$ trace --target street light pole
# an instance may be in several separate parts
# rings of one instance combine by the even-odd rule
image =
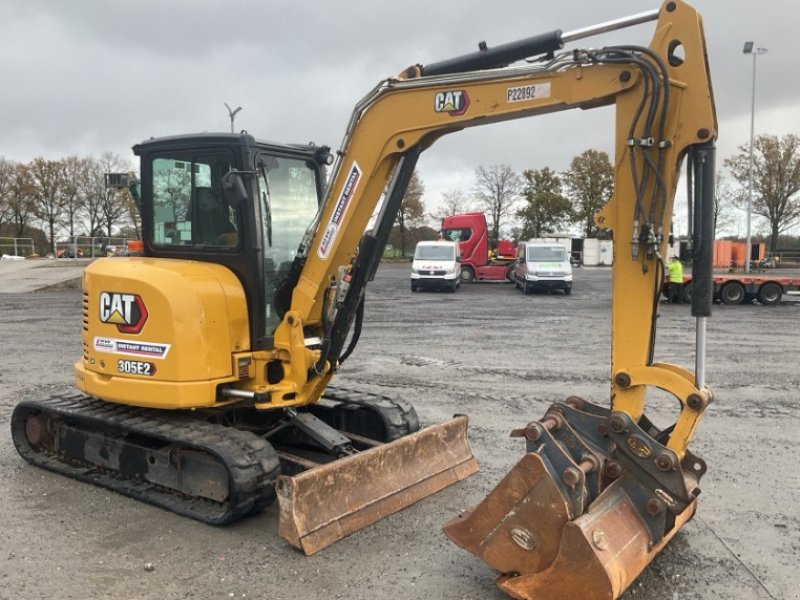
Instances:
[[[752,250],[751,247],[751,218],[752,208],[753,186],[754,154],[754,127],[755,105],[756,60],[757,55],[766,53],[768,49],[759,47],[754,47],[754,42],[749,41],[744,44],[743,54],[751,54],[753,58],[752,77],[751,104],[751,124],[750,133],[749,166],[748,197],[746,223],[746,246],[745,269],[746,274],[750,272]]]
[[[231,133],[234,133],[234,122],[235,116],[242,108],[241,106],[237,107],[238,108],[232,110],[228,104],[224,103],[228,111],[231,123]]]

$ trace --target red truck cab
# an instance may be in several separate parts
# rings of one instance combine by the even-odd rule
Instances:
[[[490,240],[485,216],[481,211],[446,216],[442,222],[442,236],[445,240],[458,242],[461,255],[461,282],[466,283],[477,281],[513,281],[514,271],[514,262],[516,254],[514,242],[506,240]]]

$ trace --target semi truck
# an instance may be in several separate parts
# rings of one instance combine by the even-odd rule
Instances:
[[[468,284],[477,281],[513,281],[516,255],[514,242],[507,240],[490,240],[485,214],[481,212],[470,212],[446,216],[442,222],[442,237],[446,240],[459,243],[461,258],[461,281]]]

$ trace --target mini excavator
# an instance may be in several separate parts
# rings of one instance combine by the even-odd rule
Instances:
[[[317,145],[280,145],[257,140],[248,134],[199,134],[151,139],[133,147],[141,162],[141,186],[135,197],[142,217],[143,256],[95,260],[86,270],[83,283],[83,355],[75,365],[76,393],[18,403],[12,418],[12,436],[19,453],[33,464],[99,485],[208,523],[224,524],[256,512],[279,499],[281,536],[308,555],[477,471],[468,443],[466,416],[421,429],[413,407],[398,398],[330,383],[361,335],[366,284],[373,278],[418,156],[441,136],[471,127],[570,109],[616,106],[615,193],[595,220],[614,237],[610,409],[573,397],[554,404],[543,418],[511,432],[526,441],[526,454],[483,502],[445,525],[446,535],[500,572],[496,584],[514,598],[617,598],[694,513],[705,464],[687,448],[713,393],[705,384],[705,326],[711,310],[714,150],[717,127],[701,18],[691,7],[677,0],[652,11],[571,32],[555,31],[433,64],[415,65],[380,83],[356,105],[339,152]],[[658,302],[678,177],[684,161],[688,166],[697,347],[695,371],[654,360]],[[563,50],[568,42],[650,21],[657,21],[651,44]],[[674,396],[680,409],[675,424],[660,430],[644,414],[647,391],[656,387]]]

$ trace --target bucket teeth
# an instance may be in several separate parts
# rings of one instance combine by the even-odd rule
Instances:
[[[477,472],[478,467],[467,442],[467,418],[461,416],[396,440],[293,476],[279,476],[276,487],[280,508],[279,533],[286,541],[310,555],[363,528]]]

